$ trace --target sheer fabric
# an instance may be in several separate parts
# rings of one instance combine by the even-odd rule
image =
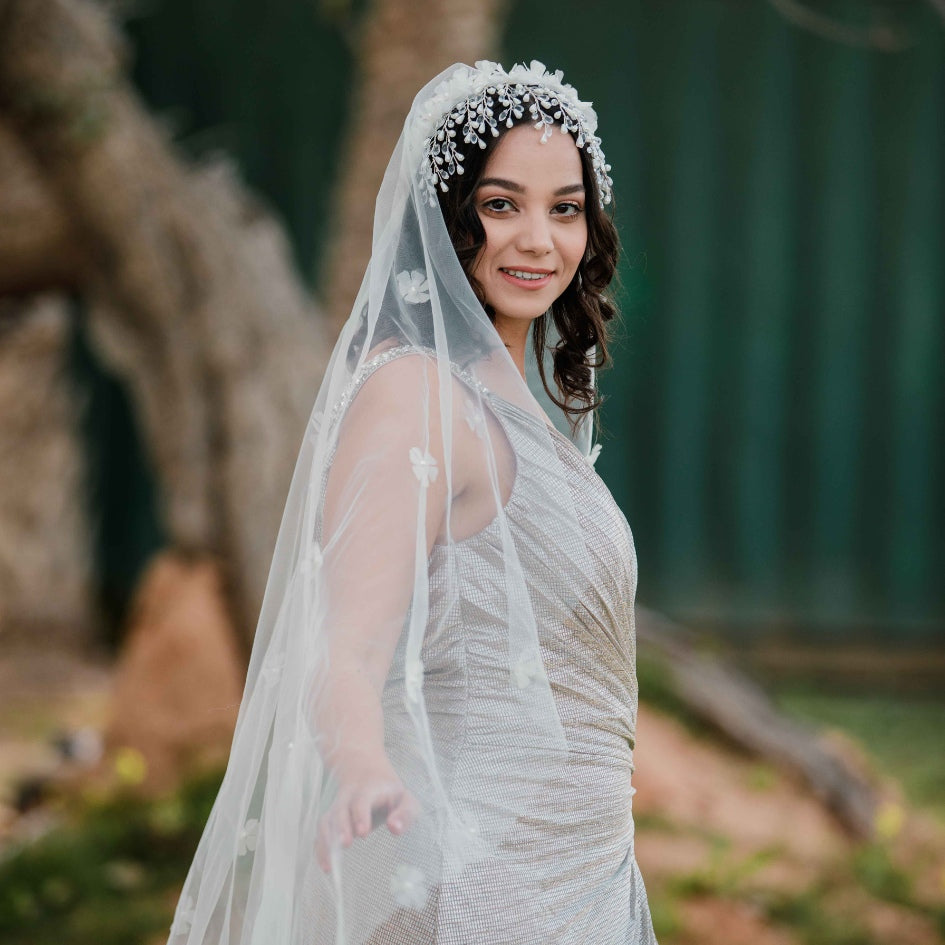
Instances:
[[[636,708],[633,624],[636,560],[626,521],[586,459],[590,429],[580,431],[577,446],[556,429],[512,361],[462,272],[439,209],[425,199],[418,173],[425,155],[415,116],[451,69],[420,91],[391,160],[378,198],[371,260],[352,313],[337,343],[306,430],[276,546],[226,776],[182,892],[169,945],[458,945],[462,943],[648,943],[655,940],[634,855],[630,780]],[[355,754],[373,731],[381,731],[384,753],[409,802],[409,827],[395,834],[376,809],[374,830],[346,844],[336,811],[346,796],[339,759]]]

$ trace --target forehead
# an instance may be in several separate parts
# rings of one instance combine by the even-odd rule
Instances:
[[[559,126],[554,126],[551,135],[542,143],[542,131],[529,124],[519,124],[505,133],[489,156],[484,169],[484,176],[502,177],[526,184],[553,182],[555,186],[582,183],[583,171],[579,151],[571,135],[560,131]]]

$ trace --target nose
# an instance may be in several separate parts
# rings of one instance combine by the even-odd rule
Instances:
[[[519,251],[536,255],[545,255],[553,251],[554,245],[551,230],[551,222],[543,210],[538,212],[522,214],[520,219],[521,223],[516,240],[516,247]]]

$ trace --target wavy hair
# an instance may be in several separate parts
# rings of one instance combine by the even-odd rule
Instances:
[[[616,306],[606,291],[614,280],[619,252],[619,238],[611,216],[601,208],[599,191],[591,162],[585,149],[579,148],[586,196],[585,207],[588,235],[587,248],[573,280],[547,311],[534,321],[532,336],[533,346],[543,386],[553,402],[565,412],[573,430],[582,416],[596,410],[602,402],[595,388],[592,372],[609,364],[608,324],[617,314]],[[472,274],[485,243],[486,235],[476,207],[475,197],[489,157],[509,128],[501,125],[498,136],[485,138],[486,148],[472,147],[466,149],[463,174],[452,176],[448,191],[438,191],[440,206],[456,253],[473,289],[493,323],[495,311],[488,305],[481,286]],[[554,382],[558,391],[552,390],[546,375],[543,356],[547,345],[549,315],[559,336],[552,353]],[[528,113],[512,127],[528,120]]]

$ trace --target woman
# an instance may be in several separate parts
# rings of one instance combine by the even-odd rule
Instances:
[[[372,257],[360,293],[333,355],[302,447],[274,557],[228,770],[178,907],[171,943],[434,945],[560,943],[647,945],[655,941],[634,851],[630,782],[637,698],[633,614],[637,562],[627,522],[587,459],[596,367],[606,359],[605,324],[615,312],[603,293],[615,272],[616,233],[604,211],[612,188],[591,107],[538,62],[509,70],[485,62],[448,69],[418,94],[378,196]],[[573,437],[558,432],[528,385],[526,359],[529,339],[536,354],[535,390]]]

